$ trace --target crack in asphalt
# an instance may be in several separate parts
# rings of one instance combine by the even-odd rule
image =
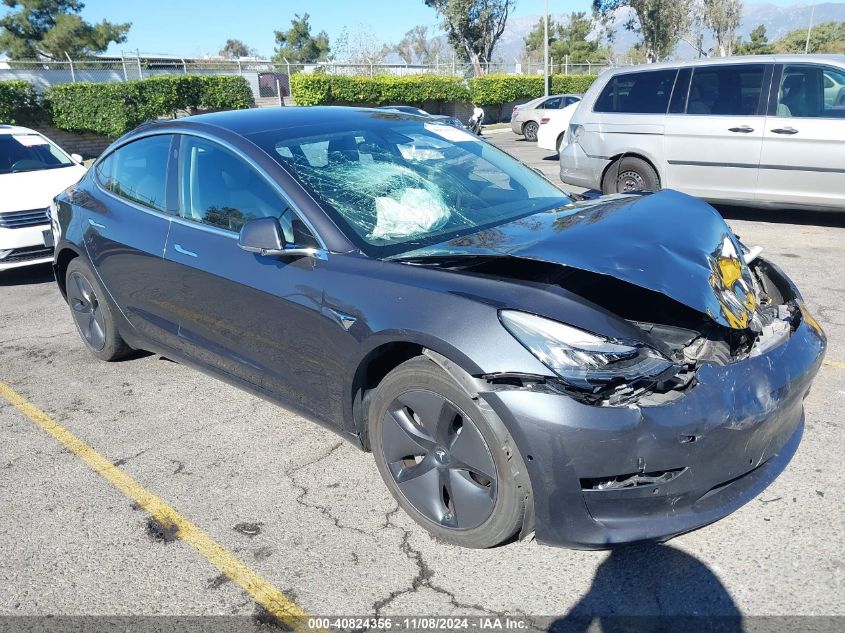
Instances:
[[[142,455],[148,451],[147,447],[138,452],[133,455],[117,459],[112,463],[116,466],[120,466],[124,465],[128,462]]]
[[[49,335],[42,335],[36,334],[21,336],[14,338],[0,341],[0,345],[18,341],[30,339],[43,340],[47,340],[69,335],[74,333],[74,329],[70,331]]]
[[[343,524],[338,517],[334,514],[328,506],[308,502],[304,499],[310,492],[309,487],[303,483],[297,481],[296,474],[307,467],[315,465],[321,461],[329,458],[332,454],[343,446],[344,441],[337,441],[331,448],[315,458],[303,464],[301,464],[288,470],[284,473],[298,492],[297,497],[293,500],[300,506],[318,511],[332,521],[337,528],[355,532],[373,539],[375,535],[355,526]]]
[[[394,509],[385,514],[385,521],[382,527],[388,529],[396,529],[401,531],[402,537],[400,544],[400,551],[415,564],[417,571],[409,586],[405,588],[391,591],[387,596],[373,603],[371,609],[375,617],[381,616],[384,608],[403,595],[416,593],[420,588],[427,588],[439,594],[446,596],[452,606],[458,609],[469,609],[490,615],[503,616],[503,614],[474,603],[465,603],[458,600],[454,593],[445,588],[433,583],[434,572],[427,563],[420,550],[416,549],[410,544],[411,532],[393,522],[391,518],[401,510],[398,504]]]

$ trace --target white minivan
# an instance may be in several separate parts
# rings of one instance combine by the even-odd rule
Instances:
[[[601,190],[605,193],[671,188],[715,202],[786,208],[845,210],[845,90],[836,88],[845,87],[845,55],[773,55],[708,59],[613,69],[602,74],[587,92],[571,120],[560,149],[560,176],[564,183]]]

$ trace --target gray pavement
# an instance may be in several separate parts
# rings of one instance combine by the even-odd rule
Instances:
[[[805,440],[787,471],[759,497],[726,519],[662,545],[628,547],[609,552],[568,551],[521,542],[486,551],[465,550],[436,542],[399,511],[383,485],[371,457],[298,416],[161,357],[148,355],[113,364],[99,363],[83,349],[47,267],[0,273],[0,381],[12,387],[164,500],[312,614],[468,614],[501,613],[557,616],[610,614],[845,615],[845,582],[843,409],[845,404],[845,222],[843,216],[725,209],[733,229],[791,274],[830,338],[828,358],[807,401]],[[93,615],[256,615],[254,600],[183,541],[163,542],[150,533],[145,512],[0,397],[0,615],[88,614]],[[488,137],[557,181],[557,160],[505,131]],[[258,533],[249,536],[235,526],[257,523]]]

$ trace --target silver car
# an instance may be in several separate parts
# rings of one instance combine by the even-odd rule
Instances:
[[[511,127],[513,132],[519,135],[524,135],[527,141],[536,141],[541,120],[549,110],[559,110],[579,101],[583,95],[575,94],[560,94],[546,97],[541,97],[520,105],[514,106],[511,119]]]
[[[603,74],[589,89],[572,119],[560,151],[560,176],[564,183],[610,192],[673,188],[710,201],[764,207],[845,210],[845,90],[845,55],[768,55],[699,60],[614,69]]]

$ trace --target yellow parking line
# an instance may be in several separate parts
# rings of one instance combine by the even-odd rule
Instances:
[[[845,369],[845,362],[836,360],[825,360],[822,364],[841,369]]]
[[[4,383],[0,382],[0,394],[38,426],[51,435],[110,483],[148,512],[165,528],[175,529],[176,536],[193,547],[224,574],[246,591],[271,614],[293,629],[298,627],[308,615],[300,607],[269,582],[260,576],[185,517],[103,456]]]

